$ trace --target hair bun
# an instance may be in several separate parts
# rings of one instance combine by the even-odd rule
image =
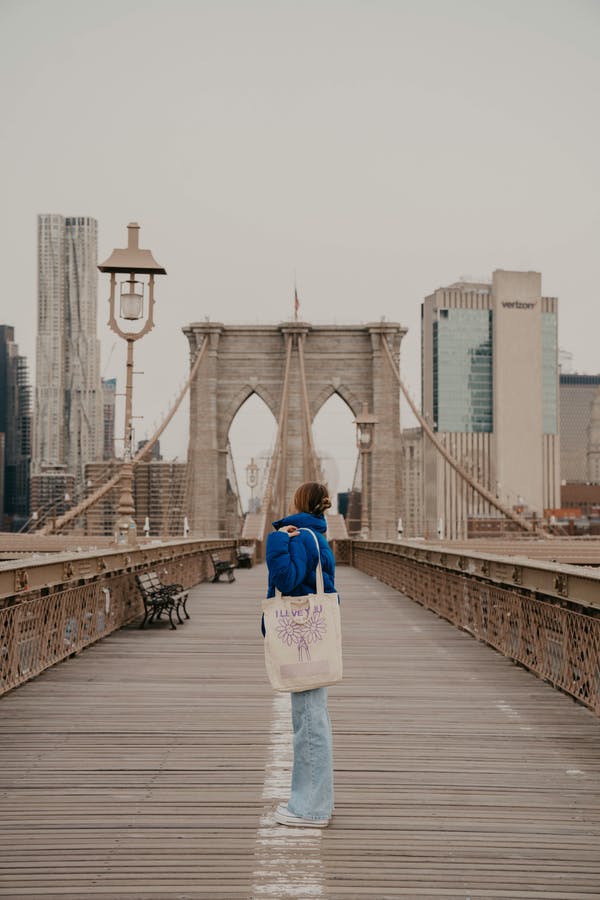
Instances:
[[[314,511],[318,514],[322,514],[325,510],[330,508],[332,506],[331,501],[328,497],[324,497],[319,503]]]

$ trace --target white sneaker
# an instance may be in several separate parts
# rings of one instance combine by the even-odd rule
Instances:
[[[297,816],[290,812],[286,804],[280,804],[275,811],[275,819],[277,823],[288,826],[299,827],[306,827],[323,828],[329,826],[329,818],[321,819],[313,819]]]

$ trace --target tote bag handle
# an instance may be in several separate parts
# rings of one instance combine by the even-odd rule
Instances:
[[[316,545],[318,557],[318,561],[316,569],[316,589],[317,595],[323,595],[325,592],[322,566],[320,552],[319,542],[315,534],[311,529],[305,528],[300,528],[301,531],[306,531],[312,535]],[[275,587],[275,596],[280,597],[282,596],[280,591]]]

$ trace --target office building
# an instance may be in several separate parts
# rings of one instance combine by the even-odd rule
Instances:
[[[537,272],[494,271],[491,283],[459,282],[437,290],[425,299],[422,306],[422,409],[425,416],[444,445],[467,472],[508,506],[519,506],[539,516],[560,504],[558,389],[557,299],[541,295],[541,275]],[[426,536],[440,535],[450,539],[466,537],[466,522],[472,516],[489,516],[493,511],[445,461],[429,442],[424,443],[424,527]]]
[[[187,464],[163,461],[138,462],[134,468],[134,483],[133,492],[138,535],[144,535],[146,520],[149,527],[149,534],[153,536],[183,536]],[[111,490],[85,513],[85,533],[92,535],[110,535],[114,534],[120,487],[118,482]],[[87,464],[85,472],[87,494],[91,493],[119,471],[121,462]]]
[[[36,400],[33,463],[34,472],[39,473],[44,469],[62,467],[74,475],[77,483],[82,484],[85,463],[103,458],[102,395],[99,370],[100,349],[97,332],[97,221],[88,217],[64,217],[60,215],[39,215],[38,220],[38,326],[36,356]]]
[[[144,461],[162,461],[163,459],[160,450],[160,441],[156,441],[149,453],[144,457]],[[148,439],[144,439],[137,442],[137,452],[143,449],[148,443]]]
[[[560,372],[560,458],[561,478],[564,483],[595,481],[590,470],[589,449],[590,433],[593,403],[600,395],[600,375],[589,375]]]
[[[49,524],[67,512],[78,501],[77,488],[74,475],[64,466],[46,466],[43,471],[31,474],[31,513],[32,517],[31,530]]]
[[[115,458],[115,403],[117,382],[115,377],[110,379],[102,379],[101,383],[102,389],[103,411],[103,449],[102,458],[105,460],[111,460]]]
[[[402,429],[402,537],[407,538],[422,536],[424,532],[423,475],[424,438],[423,431],[420,427]]]
[[[600,391],[596,391],[591,409],[590,423],[588,429],[587,460],[587,481],[593,484],[600,484]]]
[[[19,354],[13,327],[8,325],[0,325],[0,530],[18,530],[27,520],[29,513],[29,485],[31,454],[31,410],[30,387],[26,357]]]

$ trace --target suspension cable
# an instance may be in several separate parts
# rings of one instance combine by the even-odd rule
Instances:
[[[456,473],[483,499],[526,532],[535,533],[533,526],[525,519],[504,504],[467,472],[451,454],[439,439],[420,412],[406,388],[401,378],[399,370],[394,361],[388,341],[382,333],[381,339],[391,368],[397,380],[401,390],[410,407],[420,424],[424,432],[437,450]],[[545,533],[545,529],[539,528]]]
[[[142,461],[150,452],[179,408],[183,399],[195,377],[207,347],[207,338],[205,337],[196,355],[188,377],[175,402],[166,417],[147,443],[136,454],[131,460],[133,467]],[[57,519],[55,523],[47,523],[37,534],[49,534],[58,532],[105,496],[119,481],[121,477],[120,469],[116,474],[79,504]]]

